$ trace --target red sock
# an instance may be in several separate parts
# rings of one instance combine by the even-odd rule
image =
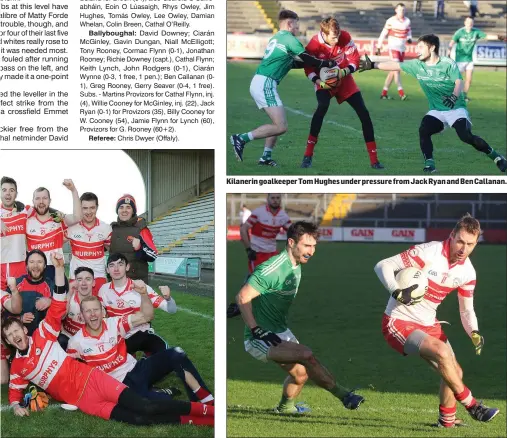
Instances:
[[[476,403],[477,403],[470,390],[465,386],[464,390],[460,393],[458,394],[454,394],[457,401],[459,401],[466,409],[470,409],[472,407],[476,405]]]
[[[399,89],[398,92],[399,96],[402,97],[404,96],[404,91],[403,89]]]
[[[456,412],[456,405],[453,407],[444,407],[446,406],[439,405],[439,422],[445,427],[453,427],[455,422]]]
[[[210,416],[214,416],[214,406],[212,406],[198,402],[190,402],[191,404],[191,409],[189,415],[192,416],[205,417]]]
[[[376,147],[377,148],[375,140],[370,142],[366,142],[366,146],[368,154],[370,159],[370,163],[373,164],[377,162],[378,162],[377,151]]]
[[[191,424],[199,426],[214,426],[214,417],[206,417],[186,416],[180,416],[180,420],[181,424]]]
[[[383,88],[381,96],[382,95],[383,96],[387,96],[387,94],[388,90],[384,89]]]
[[[200,387],[192,392],[194,392],[194,393],[201,403],[210,404],[208,405],[213,405],[214,403],[213,404],[214,399],[211,393],[205,389],[201,387]]]
[[[318,137],[315,137],[310,134],[308,137],[307,144],[304,156],[308,156],[309,157],[313,156],[314,149],[316,144],[318,140]]]

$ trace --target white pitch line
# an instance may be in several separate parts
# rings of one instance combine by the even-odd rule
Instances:
[[[186,312],[186,313],[198,316],[203,318],[206,319],[214,321],[214,317],[213,317],[209,315],[197,312],[187,308],[181,306],[177,306],[177,309],[180,311]]]
[[[406,407],[394,407],[378,408],[368,407],[366,404],[361,406],[360,411],[377,412],[384,412],[388,411],[399,412],[410,412],[425,413],[438,414],[438,408],[432,409],[422,409]],[[255,408],[250,406],[234,405],[232,406],[228,406],[228,408],[245,408],[259,411],[259,408]],[[317,413],[321,409],[317,408],[316,409],[312,409],[312,411]]]

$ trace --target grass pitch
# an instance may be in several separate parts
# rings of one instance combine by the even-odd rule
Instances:
[[[372,119],[375,131],[379,159],[386,168],[382,171],[371,169],[358,117],[347,103],[339,105],[333,100],[325,119],[314,154],[313,167],[309,169],[300,169],[309,131],[311,118],[316,107],[315,93],[303,70],[292,70],[278,88],[280,97],[286,107],[289,126],[288,132],[279,138],[272,157],[278,162],[279,167],[258,166],[257,161],[262,154],[265,140],[255,140],[246,146],[242,164],[236,160],[229,139],[230,134],[248,132],[263,124],[270,123],[268,116],[258,109],[249,92],[250,83],[258,63],[229,62],[227,66],[227,174],[235,175],[421,175],[424,161],[420,151],[418,129],[423,116],[429,111],[428,103],[416,79],[402,73],[402,81],[408,100],[400,101],[393,83],[388,94],[396,99],[387,101],[379,99],[387,73],[377,70],[354,75]],[[469,96],[472,100],[468,106],[475,134],[481,136],[500,153],[506,155],[506,70],[499,71],[485,70],[475,71]],[[492,161],[469,145],[461,142],[453,129],[447,129],[443,134],[433,136],[434,155],[438,172],[444,175],[502,175]]]
[[[79,411],[71,412],[62,410],[57,402],[41,413],[31,413],[29,417],[16,417],[8,407],[7,385],[2,385],[1,396],[2,409],[1,416],[1,436],[6,437],[83,437],[87,436],[102,437],[174,437],[212,437],[214,433],[212,428],[205,427],[160,425],[154,426],[133,426],[90,416]],[[204,297],[198,297],[183,293],[173,292],[173,296],[180,308],[176,314],[170,315],[160,310],[156,310],[153,325],[157,333],[163,337],[169,345],[182,347],[187,353],[212,391],[214,387],[214,300]],[[182,390],[183,394],[179,399],[186,400],[183,386],[174,373],[156,385],[160,387],[176,386]],[[149,283],[154,288],[160,284],[160,280],[154,280]]]
[[[457,415],[466,421],[468,427],[445,430],[430,427],[438,418],[438,400],[439,378],[419,357],[403,357],[389,347],[381,334],[381,321],[388,295],[372,270],[380,259],[402,252],[409,244],[321,243],[317,247],[316,254],[302,270],[302,281],[289,318],[289,326],[301,342],[311,347],[317,357],[336,377],[339,382],[350,387],[361,385],[359,392],[367,401],[356,411],[348,411],[329,393],[308,382],[298,400],[307,402],[313,411],[305,417],[280,417],[270,412],[280,399],[285,373],[273,363],[265,364],[254,359],[243,350],[243,323],[240,317],[228,320],[227,375],[228,436],[437,436],[483,437],[506,436],[506,263],[505,246],[478,245],[471,258],[478,276],[475,298],[475,307],[481,332],[485,338],[485,346],[481,356],[476,356],[473,345],[461,325],[455,292],[439,306],[438,318],[452,324],[443,326],[464,371],[464,380],[476,397],[488,405],[500,408],[501,412],[491,423],[480,423],[473,421],[459,404]],[[228,244],[227,263],[228,301],[233,300],[245,276],[247,263],[243,248],[237,241]]]

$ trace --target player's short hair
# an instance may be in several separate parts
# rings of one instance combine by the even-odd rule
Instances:
[[[102,307],[102,304],[100,300],[97,296],[93,295],[89,295],[80,300],[80,309],[82,313],[83,311],[83,304],[86,302],[92,302],[97,301]]]
[[[113,253],[108,256],[107,263],[107,267],[111,263],[122,260],[126,264],[130,263],[128,261],[128,260],[125,255],[124,255],[120,253]]]
[[[405,7],[405,4],[400,2],[401,3],[396,4],[395,9],[399,7],[399,6],[404,7]]]
[[[15,186],[16,192],[17,190],[17,185],[16,181],[12,178],[4,176],[4,177],[1,178],[1,181],[0,186],[4,184],[5,183],[11,184]]]
[[[479,220],[478,220],[468,213],[461,217],[453,229],[452,234],[454,235],[462,229],[466,231],[467,233],[480,236],[482,233],[482,231]]]
[[[307,234],[313,237],[318,241],[319,234],[318,225],[310,222],[304,221],[299,221],[292,224],[287,231],[287,239],[293,239],[297,244],[303,235]]]
[[[35,250],[32,250],[26,254],[25,265],[28,265],[29,258],[34,254],[38,254],[39,255],[43,258],[45,267],[47,266],[47,258],[44,252],[38,249],[33,249]]]
[[[299,20],[298,14],[293,11],[289,10],[281,10],[278,16],[278,21],[280,22],[291,19],[295,20]]]
[[[320,24],[320,31],[326,35],[329,35],[330,32],[333,31],[338,34],[340,27],[339,22],[333,17],[329,17],[323,20],[322,20]]]
[[[7,340],[6,335],[5,337],[5,332],[8,328],[14,324],[16,324],[22,327],[24,327],[24,325],[20,319],[14,316],[9,316],[7,317],[2,317],[1,320],[1,338],[4,344],[7,345],[11,345]]]
[[[94,273],[93,269],[83,266],[81,266],[76,269],[75,268],[74,275],[75,277],[82,272],[86,272],[90,273],[94,278]]]
[[[99,205],[98,198],[94,193],[90,192],[86,192],[82,194],[80,198],[80,201],[95,201],[97,206]]]
[[[422,42],[428,45],[429,46],[435,46],[435,52],[438,56],[440,44],[439,36],[432,34],[427,34],[420,37],[419,36],[418,42]]]
[[[474,21],[474,18],[471,16],[467,16],[466,18],[465,16],[465,21],[469,19],[473,21]]]
[[[35,193],[41,192],[43,191],[47,191],[48,195],[49,198],[51,199],[50,193],[48,189],[44,187],[37,187],[39,188],[35,189],[33,193],[33,197],[35,197]]]

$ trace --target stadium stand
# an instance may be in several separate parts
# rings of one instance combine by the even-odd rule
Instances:
[[[160,256],[169,255],[173,257],[200,257],[204,268],[214,268],[214,192],[209,192],[170,211],[151,222],[149,226],[154,238],[155,243],[159,251]]]
[[[227,4],[227,31],[233,33],[244,33],[267,32],[271,33],[274,29],[274,25],[263,11],[258,5],[259,2],[249,1],[229,1]]]

